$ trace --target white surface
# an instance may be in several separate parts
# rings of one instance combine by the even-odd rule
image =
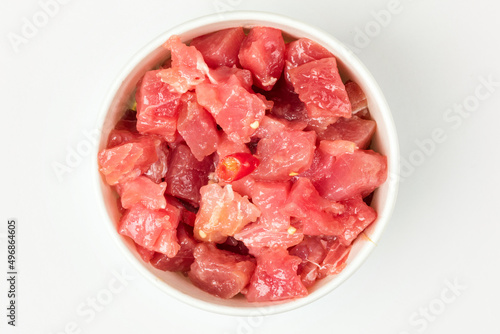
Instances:
[[[154,333],[300,333],[304,331],[350,333],[462,333],[499,331],[494,315],[500,314],[499,252],[500,215],[496,209],[500,201],[497,146],[499,122],[500,84],[466,117],[447,122],[444,118],[455,104],[474,101],[475,91],[486,93],[480,78],[500,79],[498,32],[500,25],[497,15],[500,6],[492,1],[459,1],[401,0],[398,12],[367,41],[356,39],[358,29],[377,28],[372,12],[388,8],[391,1],[290,1],[232,0],[171,2],[163,1],[69,1],[15,53],[8,39],[8,33],[21,33],[24,17],[30,18],[42,9],[37,1],[3,0],[0,12],[1,94],[4,105],[0,133],[2,139],[0,237],[5,235],[7,218],[14,217],[19,221],[19,275],[18,326],[14,329],[6,325],[5,310],[0,313],[0,333]],[[82,149],[88,141],[84,133],[94,130],[98,109],[106,91],[115,76],[137,50],[162,32],[188,19],[214,12],[218,9],[265,10],[291,16],[326,30],[345,43],[355,47],[358,55],[378,81],[392,109],[398,130],[402,157],[420,165],[404,171],[395,213],[377,248],[358,272],[334,292],[306,307],[280,315],[250,319],[217,315],[198,310],[168,298],[144,279],[125,261],[101,226],[90,179],[91,157],[83,155],[59,182],[52,166],[56,162],[64,164],[71,150]],[[420,162],[418,141],[427,141],[435,130],[440,128],[447,138]],[[0,268],[5,276],[6,241],[0,240]],[[133,277],[122,286],[112,273],[122,271]],[[0,279],[0,305],[6,305],[6,280]],[[92,312],[90,304],[97,295],[107,304]],[[465,286],[454,295],[449,290],[447,281]],[[421,315],[430,307],[428,319]]]

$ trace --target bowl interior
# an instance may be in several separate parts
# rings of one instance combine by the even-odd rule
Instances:
[[[358,83],[366,94],[371,115],[377,123],[377,130],[373,140],[372,147],[388,157],[389,175],[397,175],[399,168],[398,144],[391,114],[386,102],[375,80],[352,52],[331,36],[320,30],[288,18],[272,14],[255,12],[232,12],[204,17],[188,22],[163,34],[143,48],[123,70],[110,91],[104,104],[99,123],[102,129],[98,150],[104,149],[110,132],[128,107],[132,105],[136,84],[143,74],[162,63],[171,55],[161,46],[171,35],[178,34],[185,43],[194,37],[225,28],[240,26],[247,28],[260,25],[274,27],[280,29],[286,34],[293,38],[307,37],[319,43],[331,51],[337,58],[339,69],[343,79],[350,79]],[[234,315],[256,315],[278,313],[304,305],[322,296],[338,286],[358,268],[375,246],[392,211],[397,191],[397,178],[390,177],[374,194],[372,205],[378,213],[378,218],[354,243],[345,268],[339,275],[329,277],[317,282],[305,298],[277,303],[248,303],[243,297],[226,300],[220,299],[202,291],[192,285],[186,277],[177,273],[159,271],[141,260],[132,241],[118,234],[116,227],[120,217],[116,204],[117,196],[114,192],[103,180],[97,171],[96,180],[102,208],[106,216],[106,222],[113,238],[124,253],[142,274],[147,277],[162,290],[187,303],[211,311]]]

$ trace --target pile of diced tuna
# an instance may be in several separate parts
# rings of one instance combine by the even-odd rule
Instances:
[[[377,217],[375,210],[368,205],[373,191],[385,181],[387,176],[387,158],[368,149],[377,124],[370,118],[364,93],[355,82],[342,83],[335,57],[323,47],[305,37],[285,44],[281,30],[265,27],[255,27],[246,32],[239,27],[219,31],[193,39],[188,46],[174,35],[163,46],[171,52],[171,57],[157,69],[146,72],[136,86],[136,107],[126,112],[109,136],[107,147],[98,154],[100,170],[106,181],[119,195],[118,205],[123,214],[118,226],[119,233],[132,239],[142,259],[158,269],[185,273],[198,288],[221,298],[230,298],[241,293],[251,302],[291,299],[305,296],[315,281],[343,270],[352,243]]]

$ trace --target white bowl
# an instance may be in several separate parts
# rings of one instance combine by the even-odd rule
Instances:
[[[398,183],[399,167],[399,152],[397,135],[389,107],[377,83],[364,65],[346,46],[326,32],[293,19],[271,13],[239,11],[206,16],[187,22],[167,31],[149,43],[136,54],[115,80],[103,104],[98,123],[102,131],[98,147],[93,151],[94,162],[92,166],[99,205],[99,210],[103,212],[104,222],[112,237],[127,259],[135,266],[137,270],[162,291],[190,305],[206,310],[229,315],[254,316],[278,313],[294,309],[312,302],[335,289],[358,269],[376,245],[391,215],[396,198]],[[371,206],[378,212],[378,219],[363,232],[367,238],[361,235],[354,243],[345,268],[339,275],[318,281],[310,290],[310,294],[304,298],[284,302],[250,303],[243,297],[226,300],[215,297],[197,288],[186,278],[180,274],[160,271],[141,260],[132,241],[118,234],[117,226],[120,216],[116,204],[116,196],[98,172],[97,157],[99,151],[105,148],[108,135],[127,107],[131,105],[136,84],[144,72],[162,63],[170,55],[161,45],[172,35],[179,35],[183,41],[188,41],[195,37],[211,32],[235,26],[241,26],[248,28],[255,26],[268,26],[280,29],[285,33],[296,38],[305,37],[317,42],[329,50],[336,56],[340,72],[344,79],[351,79],[360,85],[367,97],[370,114],[377,123],[377,130],[373,140],[374,149],[388,157],[389,179],[375,192]]]

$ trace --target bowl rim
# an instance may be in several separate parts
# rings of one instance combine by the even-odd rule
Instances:
[[[334,46],[336,52],[335,56],[341,54],[347,60],[346,64],[350,68],[354,68],[362,75],[364,83],[371,92],[375,104],[379,106],[382,119],[387,131],[388,143],[388,167],[389,173],[387,181],[389,185],[383,208],[383,214],[378,217],[377,225],[370,238],[372,242],[365,245],[350,265],[343,270],[335,279],[321,288],[321,293],[311,294],[305,297],[277,304],[265,306],[234,307],[215,304],[192,297],[170,286],[147,269],[130,251],[117,233],[115,225],[107,210],[103,193],[101,189],[101,177],[98,166],[98,158],[99,144],[95,145],[92,156],[93,161],[91,165],[98,208],[106,222],[106,226],[109,234],[125,257],[139,273],[168,295],[189,305],[206,311],[233,316],[258,316],[276,314],[292,310],[311,303],[328,294],[348,279],[365,261],[376,245],[386,227],[395,205],[399,182],[399,145],[395,125],[390,109],[384,96],[374,77],[356,55],[345,45],[328,32],[296,19],[274,13],[254,11],[230,11],[232,12],[216,13],[195,18],[175,26],[167,30],[142,47],[126,64],[121,70],[110,86],[101,104],[96,128],[100,130],[98,144],[102,141],[102,127],[116,95],[125,79],[138,65],[145,58],[153,52],[167,40],[171,35],[184,33],[207,25],[229,21],[241,21],[241,26],[245,23],[259,22],[259,24],[276,24],[302,31],[321,40],[328,40],[330,46]]]

